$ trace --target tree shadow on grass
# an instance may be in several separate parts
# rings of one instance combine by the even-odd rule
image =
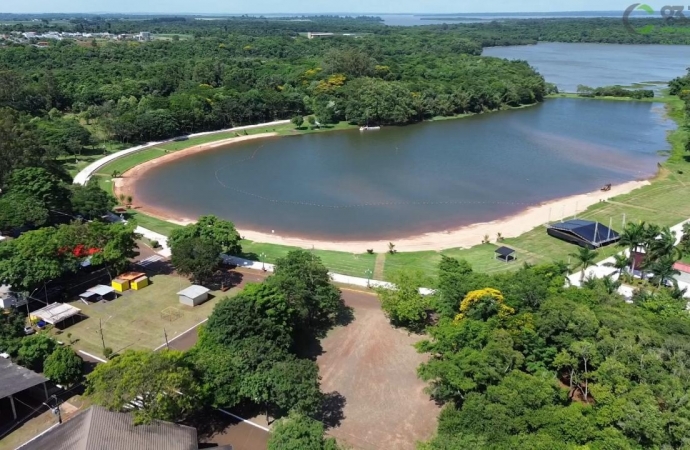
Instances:
[[[205,286],[213,290],[219,290],[226,291],[240,284],[243,279],[243,274],[232,270],[220,270],[213,274],[211,279],[206,281]]]
[[[345,417],[343,410],[347,402],[345,397],[336,391],[324,394],[320,416],[318,418],[325,426],[328,429],[340,426]]]

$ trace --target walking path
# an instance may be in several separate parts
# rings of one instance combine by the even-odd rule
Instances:
[[[218,134],[249,129],[280,125],[289,124],[289,120],[276,121],[260,124],[237,127],[214,131],[197,133],[161,141],[152,142],[116,152],[100,159],[87,166],[78,173],[74,178],[73,184],[78,184],[85,185],[94,173],[99,169],[111,162],[122,157],[135,153],[148,148],[186,138],[188,139],[202,136]]]
[[[373,273],[373,279],[379,279],[383,278],[384,274],[384,270],[386,257],[386,253],[378,253],[376,257],[375,263],[375,267]]]

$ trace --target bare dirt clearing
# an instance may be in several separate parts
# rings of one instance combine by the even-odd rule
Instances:
[[[424,355],[418,354],[412,345],[423,338],[392,327],[381,310],[376,296],[353,291],[344,291],[344,300],[353,309],[355,320],[347,326],[335,329],[321,343],[324,352],[317,359],[322,377],[322,390],[326,393],[337,392],[345,398],[342,422],[330,430],[329,434],[357,449],[414,449],[416,441],[429,439],[434,433],[439,409],[424,391],[425,384],[417,378],[416,369],[425,359]]]

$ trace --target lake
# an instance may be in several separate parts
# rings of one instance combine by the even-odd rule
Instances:
[[[669,80],[685,74],[690,60],[690,46],[666,45],[628,45],[573,43],[538,43],[538,45],[484,48],[483,55],[503,58],[525,60],[538,70],[547,81],[556,84],[562,92],[575,92],[578,85],[583,84],[592,87],[608,86],[617,84],[627,86],[634,83],[653,82],[663,82],[665,88]]]
[[[394,26],[416,26],[463,23],[477,23],[495,21],[530,19],[577,18],[594,18],[599,17],[618,18],[622,18],[622,11],[580,11],[576,12],[559,12],[541,13],[537,12],[519,13],[468,13],[446,14],[442,13],[436,14],[432,13],[418,14],[370,14],[380,17],[385,25]],[[643,15],[636,12],[631,16]],[[345,14],[352,16],[356,16],[360,14]]]
[[[394,239],[432,231],[442,231],[474,223],[495,220],[552,199],[596,190],[606,183],[615,184],[652,176],[662,158],[657,151],[670,148],[664,137],[676,124],[663,118],[663,106],[652,103],[565,99],[552,99],[534,107],[402,127],[388,127],[378,131],[362,132],[355,130],[272,138],[240,143],[201,153],[152,168],[135,186],[137,202],[153,205],[179,218],[193,218],[210,213],[233,221],[241,228],[287,236],[345,240]]]

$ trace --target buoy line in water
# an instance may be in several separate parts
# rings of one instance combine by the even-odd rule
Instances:
[[[413,201],[401,202],[382,202],[362,203],[338,205],[328,204],[324,204],[302,201],[295,201],[271,198],[235,187],[227,184],[219,178],[219,173],[232,165],[238,165],[250,160],[254,159],[257,153],[264,145],[261,145],[248,157],[231,164],[227,164],[216,170],[214,175],[218,183],[226,189],[267,202],[273,203],[336,209],[358,208],[392,206],[423,205],[436,205],[455,204],[459,205],[468,204],[515,205],[523,206],[534,204],[527,202],[496,202],[474,201],[431,201],[417,202]]]

